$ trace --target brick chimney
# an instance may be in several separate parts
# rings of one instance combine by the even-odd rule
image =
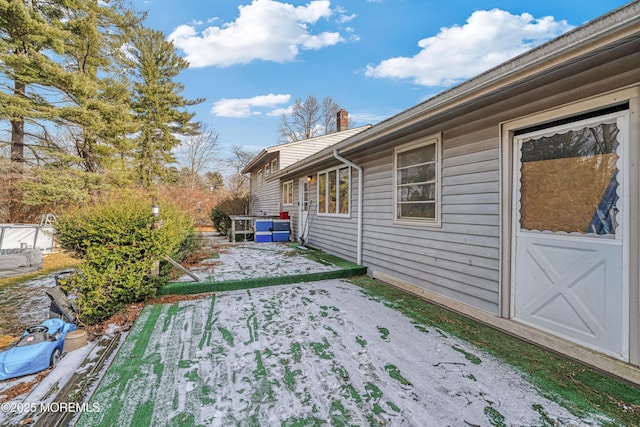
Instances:
[[[340,109],[337,114],[337,125],[336,130],[339,132],[345,130],[347,130],[349,125],[348,113],[345,109]]]

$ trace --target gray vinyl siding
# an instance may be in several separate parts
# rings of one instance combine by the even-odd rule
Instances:
[[[294,206],[281,207],[282,197],[281,184],[287,181],[267,180],[268,177],[264,176],[262,185],[257,185],[257,170],[263,170],[270,161],[262,159],[252,166],[250,175],[251,185],[250,190],[251,196],[250,215],[277,215],[281,209],[290,211],[297,210],[298,184],[294,179]],[[309,139],[271,147],[264,152],[277,152],[279,169],[283,169],[342,140],[358,133],[370,126],[364,126]]]
[[[280,182],[276,180],[272,181],[263,180],[262,186],[257,184],[257,175],[253,172],[251,175],[251,190],[250,211],[250,215],[276,215],[280,212],[281,196]]]
[[[363,233],[363,263],[372,271],[378,271],[493,313],[498,313],[499,293],[499,273],[500,195],[499,149],[497,129],[492,136],[485,130],[447,140],[446,132],[442,142],[442,227],[395,224],[393,216],[393,147],[348,159],[364,168]],[[352,261],[356,259],[357,207],[357,171],[352,169],[351,218],[343,218],[314,215],[309,235],[310,245]],[[311,193],[316,195],[315,185]]]
[[[393,224],[393,149],[387,149],[362,164],[365,169],[365,201],[363,239],[363,262],[370,270],[383,272],[423,288],[497,314],[499,299],[499,271],[500,197],[499,147],[497,133],[494,138],[478,140],[466,134],[463,145],[455,139],[448,139],[445,131],[442,143],[441,182],[441,226]],[[478,133],[475,138],[486,138],[483,133]]]
[[[311,198],[313,202],[313,207],[309,223],[309,238],[308,242],[309,246],[329,252],[349,261],[356,262],[357,211],[359,208],[357,205],[358,172],[352,168],[351,173],[351,181],[350,216],[349,218],[326,215],[318,215],[317,208],[317,173],[314,171],[314,181],[311,186]]]

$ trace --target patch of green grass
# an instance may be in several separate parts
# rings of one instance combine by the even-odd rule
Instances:
[[[308,417],[304,418],[291,418],[282,422],[282,427],[302,427],[317,426],[321,426],[326,425],[326,421],[316,417]]]
[[[387,328],[378,326],[377,328],[380,334],[380,338],[384,341],[389,341],[389,331]]]
[[[331,404],[331,413],[332,411],[331,420],[331,425],[339,427],[348,425],[349,415],[347,410],[345,409],[343,404],[338,400],[334,400]]]
[[[223,327],[218,327],[217,329],[221,334],[223,338],[231,348],[234,346],[234,338],[232,333],[227,329]]]
[[[544,396],[560,404],[575,415],[585,417],[591,414],[601,414],[612,419],[612,426],[640,426],[640,390],[596,371],[579,363],[523,341],[463,316],[415,297],[408,297],[407,293],[367,277],[351,278],[351,282],[361,287],[370,298],[378,299],[386,305],[400,311],[419,324],[429,326],[460,338],[482,349],[497,358],[521,371],[525,377],[537,387]]]
[[[169,427],[201,427],[201,425],[195,425],[195,415],[188,413],[179,413],[169,420]]]
[[[157,296],[170,295],[183,295],[246,289],[316,281],[358,276],[367,273],[367,268],[350,263],[350,267],[342,267],[338,270],[315,273],[310,273],[282,276],[243,279],[215,282],[217,281],[189,282],[172,282],[165,285],[157,291]]]
[[[198,345],[200,350],[204,349],[203,348],[205,343],[210,344],[211,339],[212,335],[212,330],[214,321],[213,318],[215,303],[215,297],[211,297],[212,301],[207,317],[204,327],[204,331]]]
[[[302,348],[300,343],[296,342],[292,342],[290,348],[290,352],[292,355],[293,359],[296,363],[300,363],[301,362],[302,352]]]
[[[481,364],[481,359],[474,355],[474,354],[470,353],[456,345],[452,345],[452,349],[459,352],[463,354],[467,360],[468,360],[472,363],[477,365]]]
[[[126,348],[121,348],[114,362],[109,369],[108,375],[113,376],[112,386],[113,390],[107,387],[97,391],[92,398],[92,402],[104,402],[104,398],[100,396],[100,390],[107,395],[124,396],[125,390],[129,383],[139,376],[143,365],[151,365],[156,379],[156,383],[148,383],[147,387],[159,387],[163,367],[158,357],[149,356],[145,357],[145,352],[150,346],[150,339],[162,311],[162,304],[146,306],[142,313],[148,313],[145,319],[142,314],[128,336],[129,342],[133,341],[133,345]],[[100,417],[101,425],[118,425],[118,418],[125,402],[121,397],[110,402],[103,412],[97,413],[84,412],[77,425],[85,425],[89,423],[82,421],[86,417]],[[136,425],[145,426],[150,425],[150,415],[152,411],[152,403],[146,402],[135,408],[135,415],[131,421]]]
[[[300,369],[292,371],[289,367],[290,366],[285,366],[284,383],[286,385],[289,390],[294,391],[296,382],[296,377],[302,375],[302,371]]]
[[[357,267],[357,264],[351,262],[343,259],[334,255],[329,254],[319,250],[313,249],[306,250],[300,250],[296,253],[304,256],[308,259],[325,265],[333,265],[339,268],[345,269]]]
[[[400,371],[395,365],[391,364],[388,364],[384,366],[385,370],[389,375],[389,376],[399,382],[402,386],[407,387],[412,387],[412,385],[410,381],[409,381],[401,375]]]
[[[150,401],[147,401],[137,407],[134,413],[133,419],[137,420],[136,421],[136,426],[145,427],[151,425],[151,420],[153,413],[154,403]]]
[[[487,405],[484,409],[484,414],[488,417],[490,422],[492,426],[499,427],[508,427],[505,423],[505,417],[491,405]]]
[[[322,337],[322,342],[312,342],[309,344],[314,353],[321,359],[330,360],[334,358],[333,353],[329,351],[330,345],[326,337]]]
[[[542,424],[540,425],[543,427],[554,427],[556,424],[553,419],[550,418],[548,414],[544,409],[542,405],[538,404],[535,404],[531,406],[534,410],[540,414],[540,420]]]

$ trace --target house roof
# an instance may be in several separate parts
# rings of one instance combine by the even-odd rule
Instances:
[[[315,143],[321,145],[322,148],[333,145],[341,141],[367,129],[371,127],[371,125],[364,125],[366,126],[357,127],[316,137],[303,140],[286,143],[269,147],[263,150],[259,153],[246,165],[242,171],[243,174],[251,172],[268,160],[270,160],[275,157],[274,153],[303,144]]]
[[[518,56],[375,125],[370,128],[306,158],[273,174],[270,179],[276,179],[333,163],[333,151],[338,150],[341,155],[353,154],[409,134],[436,122],[503,100],[519,91],[554,78],[570,76],[572,72],[576,72],[576,66],[598,60],[602,63],[608,60],[614,60],[620,51],[638,52],[640,41],[640,2],[636,0],[608,13]]]

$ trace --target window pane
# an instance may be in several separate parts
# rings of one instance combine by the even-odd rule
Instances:
[[[327,188],[326,183],[326,174],[319,174],[318,177],[319,194],[318,201],[318,212],[322,213],[326,213],[326,192]]]
[[[410,185],[408,186],[398,187],[398,202],[415,201],[434,201],[436,196],[435,191],[435,184],[433,183],[431,184]]]
[[[603,234],[615,234],[617,207],[618,171],[617,166],[618,156],[616,152],[619,145],[617,138],[619,131],[615,123],[610,123],[543,137],[523,142],[521,151],[520,224],[522,229]]]
[[[293,202],[293,184],[292,182],[288,182],[283,184],[283,204],[287,205],[291,205]]]
[[[309,211],[309,203],[310,197],[309,199],[310,193],[310,188],[309,182],[305,180],[303,184],[303,196],[302,194],[303,199],[302,204],[303,202],[303,210],[305,211]]]
[[[349,212],[349,168],[344,168],[339,170],[339,206],[340,214],[348,214]]]
[[[328,177],[328,206],[327,213],[336,213],[337,203],[337,171],[331,171],[327,173]]]
[[[410,150],[398,153],[397,162],[397,167],[404,167],[424,163],[431,162],[435,161],[435,148],[436,144],[431,144],[424,146],[420,147]]]
[[[402,184],[421,183],[435,180],[435,163],[425,165],[410,167],[398,170],[398,184]]]
[[[420,218],[435,219],[435,203],[431,202],[432,203],[427,202],[427,203],[398,203],[397,215],[398,219],[407,218]]]

